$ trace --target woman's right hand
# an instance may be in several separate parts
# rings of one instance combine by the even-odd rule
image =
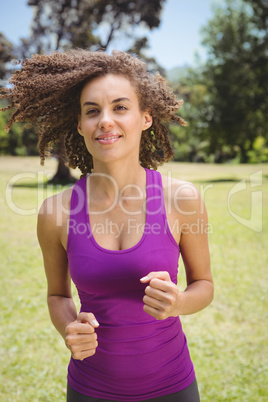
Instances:
[[[97,346],[98,346],[97,337],[95,330],[99,325],[99,324],[94,315],[91,313],[80,312],[76,320],[67,325],[65,329],[65,341],[66,345],[70,350],[73,358],[78,360],[82,360],[95,354]]]

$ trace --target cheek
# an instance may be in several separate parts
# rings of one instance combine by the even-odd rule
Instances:
[[[92,120],[88,119],[81,119],[81,125],[80,123],[81,130],[84,136],[85,135],[90,134],[94,128],[94,125]]]
[[[88,152],[92,155],[94,154],[94,148],[95,150],[94,143],[91,138],[87,135],[86,135],[84,136],[83,137],[85,146]]]
[[[129,119],[126,123],[127,127],[132,131],[139,134],[140,135],[143,129],[143,124],[144,122],[138,114],[137,115],[133,115],[131,119]]]

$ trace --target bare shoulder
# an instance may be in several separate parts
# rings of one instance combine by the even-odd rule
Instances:
[[[181,218],[181,220],[186,220],[193,219],[202,214],[206,214],[206,210],[204,202],[200,192],[194,184],[190,182],[173,178],[168,176],[162,176],[163,189],[165,201],[165,203],[171,206],[173,213]]]
[[[70,211],[70,203],[73,186],[68,188],[63,191],[56,194],[45,199],[42,204],[39,210],[39,215],[41,216],[46,215],[52,216],[58,213],[60,213]]]
[[[61,192],[54,195],[44,200],[39,210],[38,216],[37,233],[40,242],[45,237],[47,242],[48,240],[54,241],[57,240],[64,244],[66,243],[65,235],[67,232],[67,222],[69,217],[70,209],[70,203],[73,186]]]
[[[38,216],[42,219],[44,216],[46,220],[52,223],[56,218],[56,220],[60,217],[65,214],[69,214],[70,208],[70,203],[73,186],[63,191],[52,196],[51,196],[44,200],[39,210],[39,212]]]
[[[196,186],[192,183],[191,182],[178,179],[168,176],[162,175],[162,179],[163,187],[164,190],[170,188],[171,188],[173,192],[180,192],[184,195],[190,195],[194,193],[192,192],[198,192],[198,190]]]

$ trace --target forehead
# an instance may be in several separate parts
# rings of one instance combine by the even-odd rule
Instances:
[[[126,97],[133,101],[137,100],[137,96],[136,91],[129,79],[124,76],[120,75],[109,74],[107,75],[95,78],[87,83],[84,87],[81,93],[81,101],[85,100],[90,97],[92,101],[93,99],[107,97],[111,100],[118,99],[116,98]]]

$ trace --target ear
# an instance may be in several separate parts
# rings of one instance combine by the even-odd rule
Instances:
[[[152,126],[153,120],[151,115],[149,111],[146,111],[144,117],[143,131],[146,130]]]
[[[81,117],[79,114],[78,119],[77,130],[80,135],[83,136],[82,130],[81,127]]]

